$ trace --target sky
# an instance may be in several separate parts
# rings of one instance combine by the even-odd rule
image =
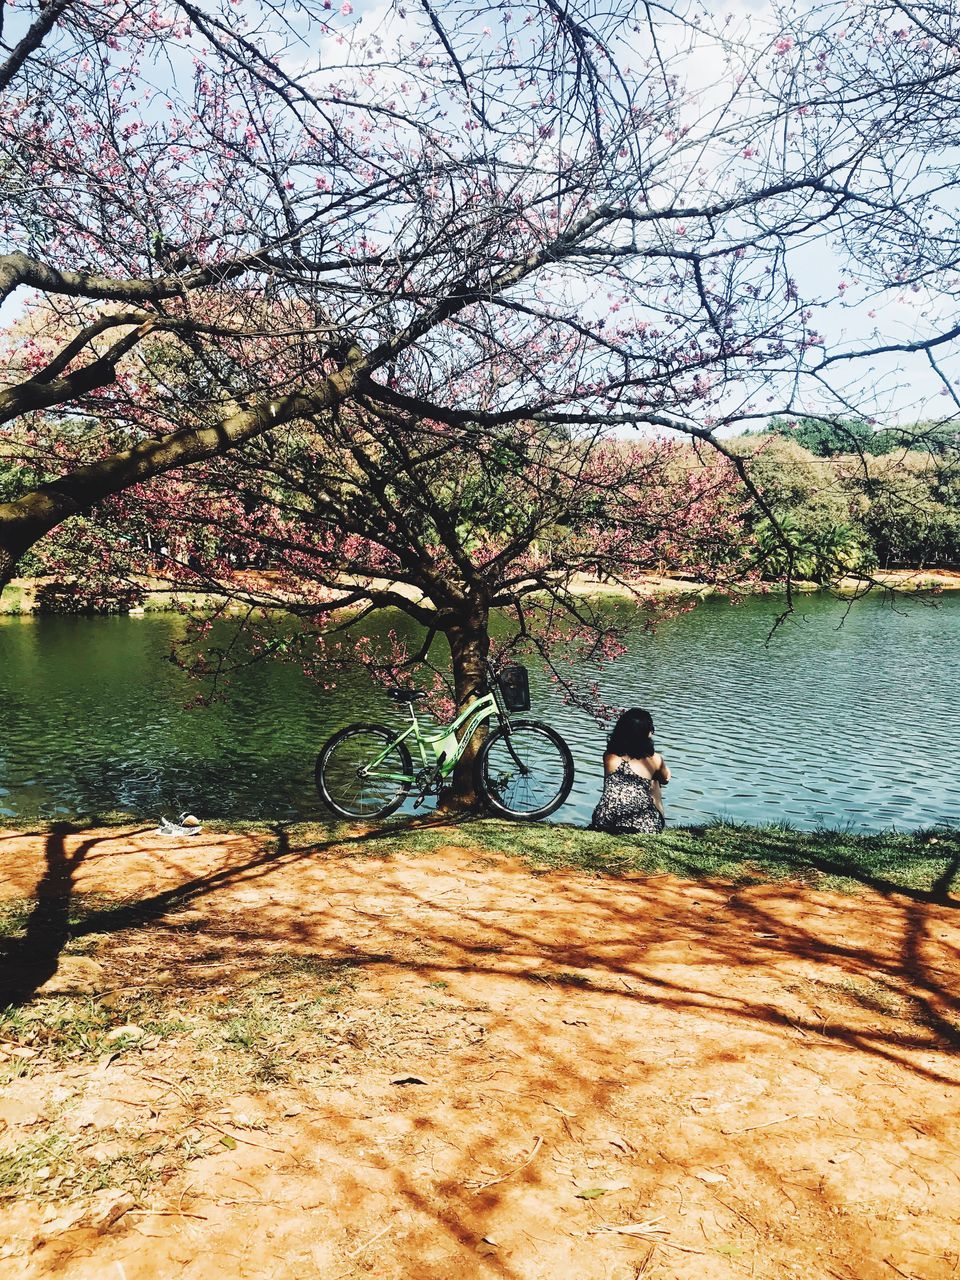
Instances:
[[[819,296],[826,305],[814,307],[813,325],[825,336],[827,350],[890,341],[909,342],[928,332],[931,322],[951,323],[942,301],[924,291],[886,294],[879,302],[851,274],[840,255],[822,241],[794,251],[794,272],[803,283],[803,292]],[[839,385],[849,392],[850,399],[885,425],[941,417],[960,409],[950,386],[922,355],[907,357],[883,357],[839,375]],[[691,40],[689,31],[676,28],[673,44],[669,30],[661,38],[661,54],[699,106],[705,118],[718,110],[730,86],[718,72],[718,49],[706,35]],[[391,42],[408,34],[407,25],[388,4],[359,2],[334,9],[340,30],[359,40],[375,33],[389,51]],[[766,0],[735,0],[717,8],[723,16],[729,15],[727,34],[750,30],[755,36],[776,30],[776,11]],[[333,36],[314,42],[314,56],[328,65],[342,60],[346,46]],[[15,321],[22,312],[25,297],[18,292],[0,308],[0,325]],[[641,31],[634,50],[623,49],[624,58],[648,56],[649,42]],[[811,391],[802,406],[812,410],[828,406]],[[957,361],[945,361],[940,368],[949,380]],[[16,26],[8,25],[7,39],[16,38]],[[290,62],[289,71],[300,69]]]
[[[923,289],[884,292],[881,297],[858,278],[840,252],[822,240],[791,250],[793,274],[803,283],[803,293],[821,299],[813,308],[812,324],[825,338],[825,350],[834,351],[912,342],[955,323],[950,303]],[[843,365],[830,376],[839,393],[883,425],[901,425],[948,416],[960,411],[956,388],[960,386],[960,358],[940,357],[938,373],[923,354],[891,354]],[[705,120],[721,111],[729,97],[730,83],[723,70],[723,55],[704,25],[699,36],[678,24],[658,30],[659,50],[670,72],[678,74],[682,90],[698,105]],[[767,41],[772,48],[781,29],[775,5],[766,0],[728,0],[708,7],[723,22],[724,35],[735,42],[741,33],[744,45]],[[409,29],[389,3],[359,0],[352,5],[351,23],[358,39],[375,32],[387,54],[397,39],[408,37]],[[617,52],[624,64],[637,63],[650,55],[651,45],[644,28]],[[809,411],[838,412],[839,400],[821,395],[809,383],[801,399]],[[332,38],[317,50],[319,60],[335,64],[343,58],[343,44]],[[787,15],[796,15],[811,7],[810,0],[796,0],[786,6]]]

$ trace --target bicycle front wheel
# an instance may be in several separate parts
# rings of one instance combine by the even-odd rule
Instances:
[[[412,781],[412,760],[405,743],[394,741],[395,732],[381,725],[355,724],[340,731],[329,740],[318,755],[315,768],[316,785],[322,802],[338,816],[345,818],[383,818],[396,811],[405,799]]]
[[[569,748],[561,736],[547,725],[534,721],[515,721],[509,727],[502,726],[490,733],[479,749],[476,765],[476,786],[495,812],[509,818],[539,819],[548,816],[563,804],[571,790],[574,776],[574,762]]]

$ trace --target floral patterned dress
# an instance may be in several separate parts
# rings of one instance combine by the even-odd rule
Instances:
[[[624,759],[614,771],[605,775],[603,793],[591,819],[590,829],[616,834],[637,833],[657,834],[664,830],[665,820],[654,800],[650,780],[635,773]]]

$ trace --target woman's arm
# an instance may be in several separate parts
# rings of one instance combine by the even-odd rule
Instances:
[[[658,755],[655,756],[656,770],[654,776],[662,785],[666,785],[670,781],[671,775],[670,770],[662,756]]]

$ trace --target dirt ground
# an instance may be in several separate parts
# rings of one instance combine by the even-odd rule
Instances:
[[[434,852],[379,858],[375,833],[304,851],[264,837],[206,836],[165,842],[148,830],[0,837],[0,900],[29,899],[11,990],[46,980],[45,991],[0,1027],[0,1278],[64,1275],[83,1280],[356,1277],[415,1280],[505,1276],[515,1280],[768,1277],[936,1280],[960,1276],[960,1170],[957,904],[923,894],[839,896],[794,883],[748,885],[545,871],[462,847],[454,828]],[[67,942],[66,895],[78,910]]]

